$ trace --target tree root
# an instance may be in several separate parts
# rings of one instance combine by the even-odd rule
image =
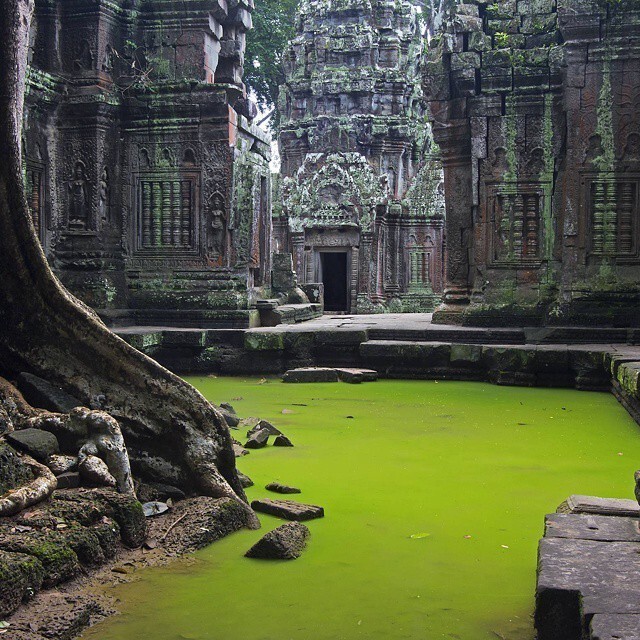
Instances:
[[[48,467],[37,462],[32,458],[26,455],[22,457],[22,461],[31,468],[35,476],[34,480],[28,484],[8,492],[0,497],[0,516],[10,516],[18,513],[26,508],[36,504],[48,498],[57,487],[57,479]]]

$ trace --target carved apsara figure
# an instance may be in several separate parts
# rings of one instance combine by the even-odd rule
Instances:
[[[68,186],[70,194],[69,227],[80,229],[87,229],[89,218],[89,203],[87,183],[84,164],[80,161],[75,164],[74,176]]]
[[[210,258],[217,260],[224,256],[226,240],[226,218],[223,198],[218,194],[214,194],[211,199],[211,206],[208,214],[207,237],[207,250]]]
[[[105,223],[109,223],[109,208],[110,194],[109,175],[108,168],[105,167],[101,175],[99,186],[99,209],[101,222]]]

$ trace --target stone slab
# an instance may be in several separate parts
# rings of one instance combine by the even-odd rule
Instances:
[[[604,498],[580,495],[572,495],[558,507],[557,513],[579,513],[609,515],[625,517],[640,517],[640,507],[636,500]]]
[[[287,383],[308,383],[331,382],[336,382],[339,380],[338,373],[334,368],[328,368],[319,367],[315,368],[303,368],[293,369],[286,372],[283,377],[283,381]]]
[[[613,541],[640,542],[640,519],[636,518],[618,517],[584,514],[551,514],[546,517],[545,524],[545,538],[565,538],[600,541]]]
[[[348,368],[337,368],[339,378],[342,382],[351,383],[355,383],[370,382],[378,380],[378,375],[377,371],[370,369]]]
[[[592,619],[590,626],[590,636],[591,640],[640,640],[640,614],[597,614]]]
[[[539,550],[537,595],[539,599],[546,592],[579,592],[582,596],[582,616],[598,613],[640,614],[640,582],[638,578],[640,570],[640,543],[632,542],[607,542],[558,538],[545,538],[540,541]],[[536,618],[544,617],[545,613],[538,608]]]
[[[251,507],[256,511],[289,520],[298,521],[304,521],[324,517],[324,508],[316,505],[310,505],[288,500],[280,500],[262,499],[260,500],[255,500],[251,503]]]
[[[26,372],[19,373],[18,380],[17,379],[19,389],[25,398],[32,406],[48,410],[53,412],[66,413],[79,406],[83,406],[82,402],[65,391],[62,388],[52,384],[46,380]]]

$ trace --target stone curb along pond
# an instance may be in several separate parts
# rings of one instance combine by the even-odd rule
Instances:
[[[128,640],[139,635],[160,640],[270,639],[443,638],[528,640],[534,637],[533,620],[536,552],[543,517],[573,493],[632,497],[633,475],[640,452],[637,425],[609,394],[556,389],[508,388],[470,382],[384,380],[366,386],[339,383],[284,385],[277,378],[190,378],[211,401],[231,400],[239,415],[260,415],[292,439],[295,448],[278,448],[270,445],[239,458],[238,465],[255,483],[247,491],[250,501],[268,498],[267,484],[275,482],[300,488],[299,502],[325,506],[327,517],[306,523],[311,533],[306,550],[296,562],[277,562],[242,558],[249,548],[283,521],[264,514],[262,532],[240,531],[197,553],[194,558],[140,573],[138,582],[113,589],[121,614],[85,632],[83,637],[95,640]]]

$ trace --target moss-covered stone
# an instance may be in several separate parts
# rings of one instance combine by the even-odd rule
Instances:
[[[244,344],[247,351],[280,351],[284,350],[283,334],[277,332],[257,331],[250,331],[245,334]]]
[[[42,586],[45,571],[41,562],[33,556],[19,553],[0,551],[0,618],[4,618],[14,612],[22,602],[35,594]]]
[[[11,531],[8,527],[4,526],[0,531],[0,550],[9,552],[26,554],[35,557],[41,564],[43,568],[43,586],[50,587],[70,579],[77,575],[80,570],[80,564],[77,556],[64,537],[60,532],[43,530],[42,531],[22,532]]]

